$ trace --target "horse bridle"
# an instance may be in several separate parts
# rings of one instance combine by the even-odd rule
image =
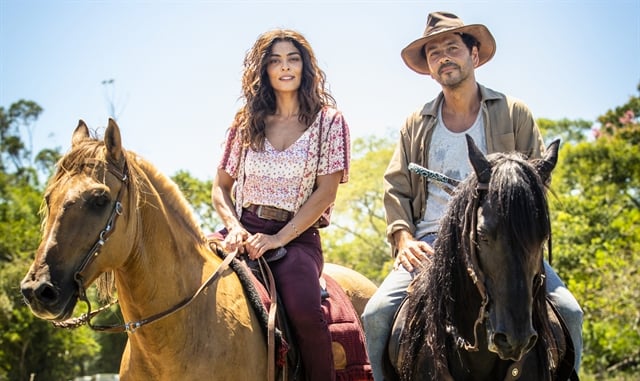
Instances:
[[[466,339],[461,336],[454,324],[450,322],[446,322],[446,330],[452,337],[457,348],[465,350],[469,352],[475,352],[479,350],[478,331],[483,322],[488,318],[488,313],[486,309],[490,300],[489,294],[486,290],[484,281],[485,279],[484,274],[480,268],[478,263],[476,242],[477,230],[477,214],[480,202],[480,192],[488,190],[490,184],[486,183],[478,182],[473,199],[473,201],[470,205],[471,210],[466,211],[467,215],[471,215],[471,235],[469,247],[469,254],[467,257],[467,272],[482,298],[482,301],[473,328],[474,343],[472,344]],[[505,380],[514,380],[519,378],[521,374],[521,370],[526,359],[524,355],[520,360],[516,361],[510,365],[506,373]],[[544,283],[544,267],[536,276],[539,280],[534,287],[534,297]]]
[[[226,270],[232,260],[236,257],[237,251],[227,254],[222,262],[217,268],[193,295],[183,300],[172,307],[164,311],[138,321],[115,325],[95,325],[90,322],[95,316],[119,302],[115,300],[96,310],[92,311],[83,282],[83,278],[81,274],[89,264],[93,262],[113,231],[118,216],[122,215],[123,210],[122,199],[125,187],[129,185],[128,168],[125,160],[122,172],[113,164],[107,163],[107,169],[123,183],[116,197],[114,205],[105,227],[101,231],[97,240],[87,253],[74,275],[74,280],[78,287],[78,299],[87,305],[87,312],[78,317],[59,322],[51,322],[55,327],[72,329],[87,324],[92,330],[113,333],[127,332],[131,334],[141,327],[166,317],[186,307],[194,300]]]
[[[446,326],[446,332],[451,335],[457,348],[463,349],[470,352],[478,351],[478,330],[484,321],[488,316],[487,307],[490,300],[488,292],[486,290],[484,281],[485,277],[479,266],[478,262],[476,246],[477,224],[477,214],[480,203],[480,192],[489,190],[489,183],[478,181],[472,203],[467,207],[471,209],[465,211],[466,215],[471,215],[471,234],[469,254],[466,258],[467,262],[467,272],[482,298],[481,305],[473,327],[474,339],[473,345],[466,339],[461,336],[453,323],[449,321],[445,322]],[[414,163],[410,163],[407,168],[413,172],[429,179],[434,180],[436,184],[450,195],[453,195],[453,189],[459,185],[460,181],[451,178],[443,174],[425,168]],[[505,380],[518,379],[526,356],[521,359],[513,363],[509,368]],[[542,266],[542,271],[535,276],[540,280],[535,284],[534,297],[544,284],[545,275],[544,270],[544,266]],[[551,263],[551,237],[549,237],[549,260]]]
[[[469,207],[472,210],[467,210],[467,215],[471,215],[471,221],[470,234],[471,234],[467,268],[467,272],[482,298],[482,300],[477,317],[474,323],[474,343],[472,344],[466,339],[459,334],[457,328],[450,322],[446,322],[446,330],[453,338],[456,346],[469,352],[478,351],[478,330],[484,321],[488,316],[487,308],[490,298],[485,286],[485,277],[478,263],[477,248],[475,244],[477,233],[477,214],[480,202],[480,192],[488,190],[490,184],[478,182],[473,200]],[[543,266],[541,272],[535,275],[538,280],[534,286],[534,297],[544,283],[545,275]]]
[[[93,312],[91,310],[91,305],[86,294],[83,280],[82,273],[97,257],[100,251],[113,231],[118,217],[123,213],[122,199],[125,187],[129,185],[128,168],[126,161],[125,161],[121,172],[112,162],[107,162],[107,170],[120,180],[123,184],[119,190],[115,200],[114,205],[108,218],[105,227],[101,230],[95,243],[86,254],[74,274],[74,280],[78,288],[78,299],[88,305],[88,312],[79,317],[66,320],[62,322],[53,322],[53,325],[59,328],[75,328],[85,323],[93,328],[90,320],[94,316],[110,307],[118,301],[114,301],[103,307]],[[83,164],[95,166],[95,162],[91,161]]]

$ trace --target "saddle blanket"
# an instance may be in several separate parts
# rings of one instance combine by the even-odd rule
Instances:
[[[332,339],[332,348],[336,377],[336,381],[373,381],[373,375],[366,350],[364,333],[358,316],[347,295],[337,282],[329,276],[325,274],[321,276],[326,281],[328,297],[323,297],[322,306]],[[266,309],[268,309],[270,302],[268,293],[264,286],[252,271],[253,281]]]

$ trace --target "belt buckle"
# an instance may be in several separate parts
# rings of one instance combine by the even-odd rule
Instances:
[[[255,213],[258,217],[262,219],[266,219],[266,217],[264,213],[263,212],[263,205],[258,205],[256,209],[255,208]]]
[[[264,219],[280,221],[281,219],[280,217],[274,208],[270,208],[263,205],[259,205],[256,213],[260,218]]]

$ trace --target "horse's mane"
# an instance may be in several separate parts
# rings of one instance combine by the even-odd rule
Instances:
[[[473,224],[472,215],[477,212],[479,197],[490,197],[493,204],[498,205],[501,227],[516,244],[525,249],[548,238],[548,249],[551,253],[551,229],[544,185],[533,165],[518,153],[497,153],[486,156],[493,169],[487,191],[478,191],[478,179],[473,171],[457,188],[449,203],[447,211],[441,220],[431,264],[418,274],[412,283],[408,300],[408,320],[405,325],[403,340],[407,349],[402,362],[401,379],[412,380],[419,374],[421,379],[441,380],[448,372],[447,353],[453,353],[457,348],[446,328],[447,324],[455,324],[454,307],[462,309],[476,317],[481,298],[468,273]],[[544,344],[536,346],[543,370],[549,368],[548,346],[554,343],[548,321],[545,299],[545,284],[534,297],[533,320],[534,327],[539,333],[539,340]],[[459,332],[468,340],[473,341],[473,332]],[[542,272],[545,267],[540,263]]]
[[[205,244],[206,240],[185,197],[176,184],[169,178],[163,174],[152,164],[133,152],[121,148],[126,160],[128,171],[128,205],[132,205],[131,210],[138,210],[145,205],[150,203],[151,196],[162,197],[162,207],[170,214],[172,219],[182,225],[190,235],[192,239]],[[74,144],[69,151],[58,160],[55,173],[50,179],[45,190],[45,196],[60,187],[72,177],[86,170],[97,181],[104,183],[107,172],[104,168],[109,164],[104,141],[98,137],[96,132],[92,132],[90,138],[82,140]],[[111,299],[114,286],[113,272],[108,272],[101,275],[97,282],[99,299]],[[40,210],[42,217],[42,229],[46,223],[48,211],[44,202]],[[136,230],[139,235],[142,231],[139,225]],[[136,220],[140,223],[140,219]]]

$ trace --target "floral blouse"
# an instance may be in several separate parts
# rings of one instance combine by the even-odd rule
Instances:
[[[347,183],[349,175],[350,153],[350,136],[348,126],[342,114],[334,108],[326,107],[321,110],[316,119],[300,138],[281,155],[275,155],[269,150],[275,150],[266,140],[264,152],[251,152],[252,157],[247,160],[248,153],[243,149],[235,125],[229,129],[222,158],[218,167],[223,170],[236,180],[234,197],[237,215],[241,216],[243,207],[251,203],[259,203],[297,212],[301,206],[312,194],[317,176],[343,171],[341,183]],[[303,163],[290,163],[289,159],[299,160],[305,158]],[[295,174],[295,176],[287,175],[285,180],[278,177],[285,173]],[[288,184],[276,184],[283,181],[292,181]],[[255,167],[256,161],[261,161],[260,167]],[[245,163],[252,166],[245,169]],[[252,178],[257,175],[263,179]],[[301,147],[304,143],[308,147]],[[290,148],[292,152],[286,153]]]
[[[282,151],[275,149],[267,139],[265,139],[264,150],[260,151],[247,150],[244,168],[245,172],[243,192],[243,207],[247,207],[251,204],[273,206],[290,211],[295,211],[299,190],[302,185],[302,181],[309,149],[309,128],[292,145]]]

